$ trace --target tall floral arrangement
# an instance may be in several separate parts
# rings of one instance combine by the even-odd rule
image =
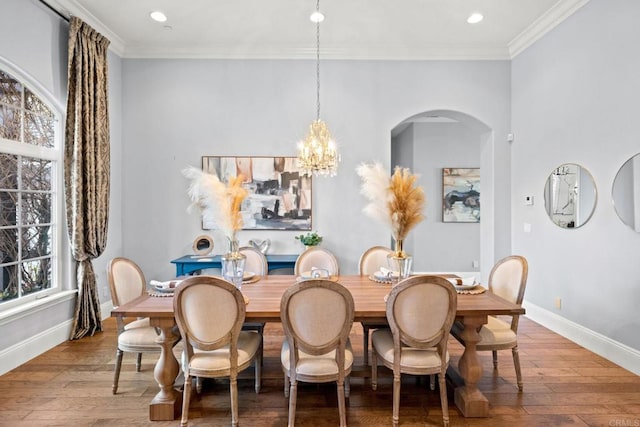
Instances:
[[[228,184],[221,182],[218,177],[191,166],[182,171],[183,175],[191,181],[188,191],[189,196],[192,202],[188,209],[190,211],[195,208],[199,208],[205,221],[215,223],[231,243],[236,240],[236,232],[242,228],[243,223],[240,211],[242,202],[249,193],[242,185],[245,176],[239,175],[230,179]]]
[[[396,167],[391,177],[379,162],[369,164],[361,164],[356,170],[362,181],[361,192],[370,202],[362,209],[365,214],[389,227],[396,242],[396,249],[397,255],[403,255],[402,242],[413,228],[425,218],[423,212],[426,201],[424,190],[416,183],[418,177],[407,168]]]

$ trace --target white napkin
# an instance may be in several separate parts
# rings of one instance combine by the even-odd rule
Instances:
[[[470,276],[472,277],[462,278],[448,278],[447,280],[455,286],[470,286],[475,284],[475,276]]]
[[[381,277],[397,276],[396,277],[399,275],[399,272],[390,270],[384,267],[380,267],[380,268],[378,276]]]
[[[181,282],[181,280],[162,281],[150,280],[150,285],[158,289],[172,289],[178,286]]]

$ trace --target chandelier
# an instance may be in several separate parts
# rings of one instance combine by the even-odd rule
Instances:
[[[326,123],[320,119],[320,30],[319,32],[320,23],[324,18],[319,9],[319,0],[317,0],[315,12],[311,15],[310,19],[316,23],[316,77],[317,81],[316,90],[316,105],[317,109],[316,120],[311,123],[309,127],[309,132],[305,138],[298,143],[298,166],[305,175],[335,176],[337,172],[337,168],[340,158],[335,141],[333,140]]]

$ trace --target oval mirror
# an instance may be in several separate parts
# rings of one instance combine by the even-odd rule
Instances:
[[[202,256],[207,255],[212,252],[214,246],[214,242],[212,237],[205,235],[201,235],[196,238],[193,243],[193,250],[196,255]]]
[[[640,231],[640,194],[638,193],[640,190],[640,154],[636,154],[625,162],[620,168],[614,180],[612,188],[612,196],[616,213],[622,221],[624,223],[635,231]]]
[[[592,176],[588,170],[577,164],[571,163],[565,163],[554,169],[547,179],[544,191],[545,206],[547,214],[553,223],[562,228],[578,228],[588,222],[594,212],[597,199],[597,190]]]

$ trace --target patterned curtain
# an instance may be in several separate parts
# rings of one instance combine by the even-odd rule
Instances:
[[[77,17],[72,17],[70,23],[68,51],[68,93],[65,138],[64,167],[65,195],[68,229],[73,257],[77,262],[76,270],[78,294],[74,323],[70,339],[78,339],[102,330],[99,298],[94,271],[91,260],[100,256],[106,246],[108,222],[110,163],[107,71],[107,52],[109,41]]]

